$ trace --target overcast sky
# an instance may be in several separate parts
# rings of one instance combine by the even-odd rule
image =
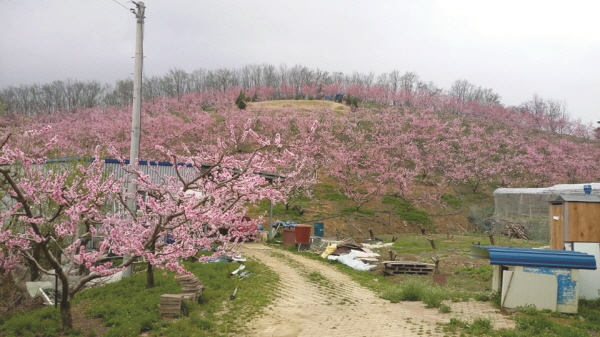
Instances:
[[[572,116],[586,122],[600,120],[600,2],[595,0],[583,1],[412,0],[188,0],[146,0],[144,73],[148,76],[163,75],[171,68],[180,68],[190,72],[196,69],[237,68],[248,64],[299,65],[321,70],[380,74],[394,70],[415,72],[422,79],[448,89],[456,79],[465,79],[478,86],[489,88],[500,94],[505,105],[517,105],[532,98],[534,92],[544,98],[565,101]],[[0,0],[0,88],[22,84],[45,83],[61,79],[94,80],[113,84],[115,80],[130,78],[134,67],[135,33],[135,16],[124,7],[133,8],[133,4],[124,0],[62,0],[44,1]]]

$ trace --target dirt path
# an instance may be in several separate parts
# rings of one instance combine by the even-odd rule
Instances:
[[[423,302],[410,302],[392,303],[379,297],[368,289],[364,288],[347,276],[323,263],[280,250],[273,250],[261,244],[250,244],[241,249],[244,255],[259,260],[280,275],[277,298],[262,314],[251,322],[249,326],[250,336],[271,337],[319,336],[323,337],[380,336],[445,336],[440,323],[446,323],[454,317],[464,320],[471,320],[478,317],[489,318],[496,328],[514,327],[514,322],[498,313],[489,303],[471,302],[448,303],[452,309],[451,313],[442,314],[436,309],[425,309]]]

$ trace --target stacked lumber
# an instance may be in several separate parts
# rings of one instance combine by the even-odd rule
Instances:
[[[193,301],[197,301],[199,296],[201,295],[204,288],[202,283],[196,276],[192,275],[178,275],[174,278],[180,285],[182,294],[184,299],[188,299]]]
[[[182,294],[164,294],[160,296],[159,312],[162,317],[178,317],[181,311],[183,296]]]
[[[383,273],[386,275],[410,274],[423,275],[431,274],[434,270],[434,265],[425,263],[406,261],[383,261],[384,268]]]

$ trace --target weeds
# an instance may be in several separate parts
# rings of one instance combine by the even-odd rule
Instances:
[[[382,298],[389,300],[393,303],[397,303],[401,301],[422,301],[426,292],[426,285],[416,280],[411,280],[388,290],[381,294]]]
[[[472,322],[468,322],[455,318],[451,318],[449,323],[448,323],[443,331],[455,333],[459,332],[463,335],[484,336],[490,335],[494,332],[492,322],[487,318],[478,317],[480,318],[475,318]]]
[[[441,313],[450,313],[452,311],[450,307],[451,306],[449,306],[445,304],[441,304],[438,310]]]

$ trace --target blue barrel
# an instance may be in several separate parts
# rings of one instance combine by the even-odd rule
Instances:
[[[322,222],[315,222],[314,225],[314,235],[320,237],[324,237],[324,223]]]

